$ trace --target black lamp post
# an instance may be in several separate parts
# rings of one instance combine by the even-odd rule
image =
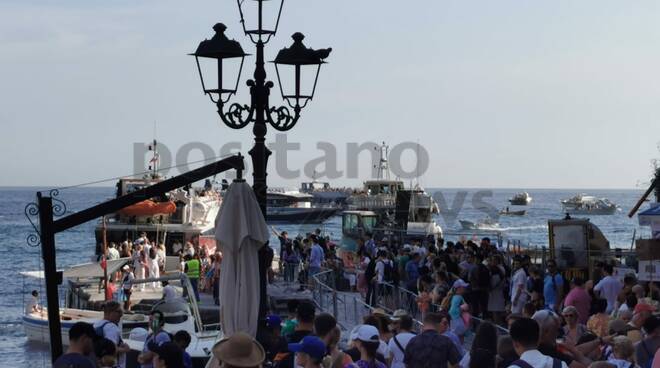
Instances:
[[[304,36],[300,33],[296,33],[291,37],[295,40],[291,47],[282,49],[274,61],[281,93],[288,106],[273,107],[269,103],[270,89],[274,86],[273,82],[266,80],[266,75],[263,49],[265,44],[276,34],[282,9],[283,0],[279,2],[276,21],[272,30],[264,29],[263,10],[264,2],[273,2],[265,0],[251,0],[250,3],[256,3],[258,16],[254,30],[246,25],[243,6],[245,0],[237,0],[244,32],[256,46],[256,67],[254,71],[254,78],[247,81],[251,94],[250,104],[228,103],[231,97],[236,91],[240,78],[245,53],[238,42],[227,38],[224,34],[226,26],[218,22],[213,28],[216,33],[211,40],[205,40],[200,43],[196,52],[192,54],[196,59],[203,90],[217,106],[221,120],[230,128],[240,129],[253,122],[254,146],[249,152],[253,167],[253,189],[264,217],[267,218],[266,208],[267,190],[267,162],[271,151],[265,146],[265,137],[268,123],[278,131],[288,131],[298,122],[301,110],[313,97],[321,65],[330,54],[331,48],[315,50],[305,47],[302,42]],[[260,269],[260,320],[264,319],[267,308],[266,303],[266,274],[268,251],[264,246],[259,253]],[[217,59],[217,87],[208,88],[204,75],[206,71],[199,64],[199,58]],[[228,87],[224,86],[223,74],[223,62],[241,58],[236,83]],[[295,72],[293,85],[291,91],[283,86],[280,70],[291,66]],[[309,93],[305,92],[301,73],[311,68],[316,73]]]

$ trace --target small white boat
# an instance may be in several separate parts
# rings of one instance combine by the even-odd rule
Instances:
[[[499,211],[499,215],[508,216],[523,216],[526,214],[526,210],[520,210],[512,211],[507,207],[508,208]]]
[[[610,201],[606,198],[597,198],[597,197],[584,194],[577,194],[576,196],[562,200],[561,203],[563,208],[563,212],[571,214],[586,215],[610,215],[615,213],[619,208],[618,206]]]
[[[50,340],[49,335],[48,318],[47,311],[45,308],[37,312],[25,313],[22,319],[24,330],[28,340],[40,343],[48,344]],[[70,328],[77,322],[85,322],[93,324],[103,318],[103,312],[68,308],[64,308],[60,310],[61,330],[62,341],[65,346],[69,345],[68,337]],[[149,317],[139,314],[126,314],[122,319],[120,326],[124,330],[147,324]]]
[[[526,192],[516,193],[512,198],[509,199],[510,204],[513,205],[519,205],[523,206],[527,205],[532,201],[532,197]]]
[[[186,351],[192,357],[194,367],[205,366],[212,355],[212,348],[223,337],[223,333],[218,329],[219,325],[203,325],[197,303],[193,297],[189,301],[180,297],[169,301],[163,300],[154,305],[152,310],[158,310],[162,312],[165,320],[164,331],[173,334],[184,329],[191,335],[191,342]],[[136,328],[129,332],[123,339],[131,349],[139,354],[143,349],[148,331],[143,328]],[[192,287],[186,274],[181,273],[158,278],[135,280],[134,284],[158,281],[170,281],[179,280],[183,288],[188,290],[188,295],[193,295]],[[138,354],[128,354],[127,359],[127,367],[138,366],[136,359]]]
[[[478,222],[474,222],[465,220],[459,220],[460,223],[463,230],[500,230],[499,224],[495,221],[489,218]]]

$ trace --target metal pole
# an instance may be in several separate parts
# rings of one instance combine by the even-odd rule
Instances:
[[[44,263],[44,274],[46,286],[47,308],[50,344],[51,348],[51,358],[53,362],[63,354],[61,331],[61,325],[59,313],[59,303],[58,286],[61,282],[61,275],[58,275],[56,264],[55,235],[53,227],[53,217],[52,198],[42,196],[41,193],[37,193],[39,212],[40,235],[42,255]]]
[[[260,38],[256,45],[256,68],[254,72],[255,85],[251,87],[251,96],[255,105],[255,121],[253,126],[254,142],[254,146],[249,152],[252,160],[253,168],[253,185],[252,187],[264,218],[267,219],[267,164],[271,151],[265,146],[265,136],[267,131],[265,117],[266,110],[268,106],[269,87],[266,86],[266,74],[264,66],[264,55],[263,51],[264,45]],[[267,309],[267,268],[271,266],[267,263],[271,256],[271,251],[266,244],[258,251],[259,265],[260,295],[259,316],[260,321],[265,319]]]

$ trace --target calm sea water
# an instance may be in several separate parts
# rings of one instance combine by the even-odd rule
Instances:
[[[36,188],[0,188],[0,366],[31,367],[49,367],[49,347],[28,343],[22,329],[21,320],[24,296],[34,288],[41,290],[42,286],[33,280],[25,280],[17,274],[22,271],[41,269],[40,249],[27,246],[26,237],[32,229],[24,214],[26,204],[35,200]],[[527,206],[528,214],[524,217],[503,217],[498,220],[505,231],[505,239],[519,240],[524,244],[547,245],[547,220],[562,217],[559,201],[580,192],[606,197],[622,207],[622,211],[610,216],[593,216],[592,221],[601,228],[613,246],[625,248],[630,247],[633,231],[640,233],[636,219],[630,219],[625,215],[641,194],[639,190],[529,190],[534,202]],[[472,189],[464,191],[457,189],[428,190],[444,200],[451,213],[446,210],[436,219],[446,232],[460,228],[457,220],[464,219],[473,221],[485,218],[487,214],[480,203],[486,203],[495,208],[504,208],[516,190],[495,190],[491,192]],[[89,261],[94,252],[93,221],[56,236],[58,268]],[[111,198],[114,194],[114,188],[78,188],[61,191],[60,197],[66,203],[68,212],[74,212]],[[336,241],[341,241],[341,217],[333,217],[320,227]],[[276,225],[279,231],[286,230],[292,235],[314,231],[319,225]],[[460,192],[465,192],[465,201],[454,200],[463,196]],[[271,244],[279,244],[274,237]],[[456,237],[448,236],[449,240]]]

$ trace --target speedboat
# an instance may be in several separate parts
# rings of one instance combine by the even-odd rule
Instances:
[[[597,198],[597,197],[584,194],[578,194],[575,196],[561,201],[564,212],[571,214],[586,215],[610,215],[615,213],[619,208],[618,206],[610,201],[606,198]]]
[[[488,218],[481,221],[475,222],[464,220],[459,220],[459,224],[460,223],[463,230],[499,230],[499,223],[489,218]]]
[[[22,318],[23,327],[28,340],[40,343],[48,344],[50,340],[49,336],[48,317],[47,309],[43,308],[38,311],[34,311],[24,314]],[[99,320],[103,319],[103,312],[77,309],[71,308],[60,308],[61,330],[62,342],[65,347],[69,345],[69,330],[76,322],[85,322],[93,324]],[[141,314],[127,314],[122,317],[120,324],[120,329],[125,330],[147,325],[148,321],[148,317]]]
[[[165,320],[164,330],[172,335],[181,330],[187,331],[191,337],[191,342],[186,351],[191,356],[194,367],[204,367],[207,363],[211,356],[213,347],[223,336],[218,324],[210,325],[203,325],[195,297],[186,299],[180,297],[170,300],[161,300],[152,307],[152,311],[158,310],[162,312]],[[123,339],[135,353],[141,352],[148,334],[147,330],[143,328],[132,329]],[[193,295],[193,289],[186,274],[180,273],[159,278],[135,280],[133,284],[167,280],[171,282],[177,280],[181,282],[181,286],[188,291],[187,295]],[[138,366],[136,359],[138,354],[127,354],[127,367]]]
[[[532,197],[526,192],[516,193],[512,198],[509,199],[510,204],[513,205],[519,205],[523,206],[527,205],[532,201]]]
[[[523,216],[526,214],[526,210],[522,210],[512,211],[507,207],[508,208],[499,211],[499,215],[508,216]]]

